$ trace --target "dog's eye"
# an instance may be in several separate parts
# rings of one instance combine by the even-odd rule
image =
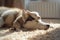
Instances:
[[[31,21],[35,19],[34,18],[30,16],[27,18],[27,21]]]
[[[35,20],[33,17],[29,16],[26,20],[26,22],[29,21]]]

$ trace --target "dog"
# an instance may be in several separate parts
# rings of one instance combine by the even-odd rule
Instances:
[[[19,9],[19,8],[8,8],[8,7],[0,7],[0,16],[3,21],[3,23],[1,23],[1,26],[6,25],[7,27],[10,27],[16,30],[17,30],[17,31],[20,30],[20,28],[23,28],[23,27],[29,29],[30,27],[34,25],[31,25],[31,26],[26,25],[28,21],[29,22],[30,21],[32,23],[33,21],[39,23],[39,25],[41,25],[44,26],[41,29],[43,28],[43,29],[48,29],[49,28],[49,24],[42,21],[41,18],[38,12],[28,11],[29,10]],[[40,26],[38,28],[40,28]],[[35,28],[33,27],[33,29]],[[29,28],[26,27],[29,27]],[[28,23],[29,24],[29,23]],[[36,27],[37,27],[37,26]],[[32,28],[31,29],[32,29]]]
[[[30,30],[31,29],[37,29],[46,30],[50,27],[49,23],[43,22],[38,12],[34,11],[30,12],[31,11],[26,11],[28,12],[24,11],[27,13],[24,13],[29,15],[27,19],[26,17],[26,24],[25,22],[24,27]]]

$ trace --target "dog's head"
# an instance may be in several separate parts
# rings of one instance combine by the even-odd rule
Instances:
[[[39,23],[40,26],[38,27],[42,26],[41,29],[48,29],[49,28],[49,24],[46,23],[42,21],[40,16],[38,12],[32,12],[27,10],[27,11],[24,10],[23,20],[25,21],[25,25],[28,21],[33,21],[33,20],[38,23]],[[29,24],[29,23],[28,22],[28,24]]]
[[[27,10],[26,12],[24,9],[23,13],[23,17],[22,17],[25,22],[28,21],[36,20],[37,22],[40,18],[41,20],[41,18],[38,13],[39,12],[32,12]]]

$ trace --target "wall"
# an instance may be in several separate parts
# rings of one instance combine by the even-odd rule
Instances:
[[[24,7],[24,0],[14,0],[14,7],[20,8],[23,9]]]
[[[60,0],[48,0],[47,2],[43,2],[40,0],[38,1],[30,1],[32,2],[27,1],[26,5],[27,4],[26,6],[28,7],[25,7],[29,10],[34,11],[38,11],[43,18],[60,18],[59,15],[60,17],[60,10],[59,12],[60,8],[60,2],[59,4]],[[28,3],[29,3],[29,4],[28,5]]]
[[[26,10],[27,9],[30,2],[30,0],[25,0],[24,6]]]

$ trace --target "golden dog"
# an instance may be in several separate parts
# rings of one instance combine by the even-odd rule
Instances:
[[[17,31],[20,30],[21,27],[24,27],[28,29],[30,28],[30,29],[36,29],[37,28],[37,26],[34,28],[34,25],[38,25],[39,24],[39,25],[42,25],[42,27],[40,26],[38,28],[42,29],[43,28],[43,29],[48,29],[49,28],[49,24],[47,24],[41,21],[41,17],[39,16],[38,12],[31,12],[32,11],[24,10],[24,9],[19,9],[19,8],[7,8],[7,7],[0,7],[0,17],[1,17],[1,19],[3,19],[3,23],[1,25],[7,25],[9,27],[16,29]],[[31,25],[31,26],[27,25],[28,24],[32,23],[32,22],[34,23],[34,22],[37,22],[38,24]],[[29,23],[29,21],[31,22]],[[32,28],[31,26],[33,26]],[[33,21],[35,21],[33,22]],[[41,28],[40,27],[41,27]]]

